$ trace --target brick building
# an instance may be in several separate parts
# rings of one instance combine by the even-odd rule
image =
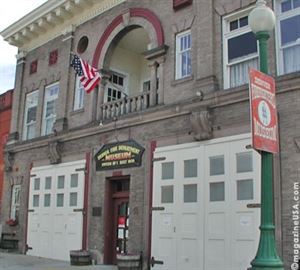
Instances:
[[[4,160],[3,149],[8,137],[10,129],[11,115],[12,104],[13,90],[10,90],[0,95],[0,140],[1,138],[0,145],[0,205],[2,205],[3,181],[4,181]]]
[[[18,226],[5,225],[4,231],[16,231],[20,250],[37,256],[68,260],[70,249],[90,249],[100,263],[115,264],[117,253],[142,253],[145,268],[164,269],[240,270],[248,268],[256,253],[259,236],[258,230],[260,209],[250,207],[260,202],[260,155],[247,147],[251,143],[248,90],[248,66],[257,67],[259,58],[256,41],[248,25],[248,15],[256,1],[218,0],[155,1],[145,0],[61,0],[47,2],[1,32],[5,40],[19,48],[11,129],[6,153],[8,162],[7,167],[2,220],[10,219],[11,191],[19,188],[21,204],[18,213]],[[300,109],[299,28],[300,8],[297,0],[276,0],[267,2],[276,13],[276,27],[269,40],[269,70],[276,80],[277,101],[280,123],[280,154],[274,157],[274,186],[276,235],[278,250],[287,268],[294,260],[292,211],[294,184],[299,181]],[[101,71],[102,77],[101,84],[90,95],[84,92],[69,64],[73,52]]]

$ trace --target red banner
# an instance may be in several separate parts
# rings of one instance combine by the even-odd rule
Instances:
[[[265,74],[254,69],[250,69],[249,73],[250,83],[250,102],[251,114],[252,136],[252,145],[254,149],[261,150],[268,152],[274,153],[278,153],[279,149],[277,110],[276,106],[275,89],[275,82],[273,78]]]

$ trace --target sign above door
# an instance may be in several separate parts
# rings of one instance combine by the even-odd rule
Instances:
[[[141,146],[134,140],[130,140],[126,141],[107,144],[102,147],[95,155],[96,171],[107,170],[117,169],[121,168],[136,167],[141,166],[142,158],[143,153],[145,149]]]

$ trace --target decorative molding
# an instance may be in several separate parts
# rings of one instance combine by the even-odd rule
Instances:
[[[154,49],[149,50],[143,53],[143,54],[147,60],[151,60],[157,58],[166,54],[169,47],[167,45],[163,45],[163,46],[158,47]]]
[[[78,26],[114,7],[126,1],[127,0],[103,0],[99,1],[93,0],[58,0],[54,1],[48,1],[41,6],[29,13],[19,20],[5,29],[0,33],[6,41],[8,41],[10,44],[29,51],[40,46],[61,35],[61,32],[70,25]]]
[[[173,9],[176,11],[187,6],[192,4],[193,0],[173,0]]]
[[[61,143],[57,140],[48,143],[48,157],[50,161],[50,164],[57,164],[61,162]]]
[[[198,141],[210,139],[212,138],[212,128],[211,117],[208,111],[206,109],[205,111],[195,112],[191,113],[190,119],[192,130],[193,135],[195,140]]]
[[[12,171],[14,158],[14,154],[12,153],[13,152],[8,151],[4,152],[4,157],[5,171],[8,172]]]
[[[114,18],[112,22],[108,26],[105,30],[98,43],[93,58],[92,62],[92,66],[98,67],[99,61],[101,57],[107,53],[103,50],[107,42],[110,41],[115,33],[116,29],[120,28],[120,25],[124,24],[123,25],[122,29],[119,29],[118,33],[125,28],[124,23],[124,18],[127,20],[129,24],[135,24],[134,18],[141,18],[150,24],[153,28],[156,42],[155,46],[160,47],[164,46],[164,34],[162,26],[160,21],[158,17],[151,11],[147,9],[143,8],[132,8],[129,10],[130,18],[126,18],[123,13]],[[140,25],[140,22],[136,22],[136,25]],[[143,25],[140,26],[144,27]]]

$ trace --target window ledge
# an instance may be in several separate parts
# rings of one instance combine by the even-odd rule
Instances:
[[[74,110],[70,112],[70,114],[71,116],[82,113],[84,112],[84,108],[79,109],[75,110]]]
[[[171,86],[175,86],[179,84],[185,83],[193,80],[194,78],[193,73],[192,75],[182,78],[173,80],[172,82],[171,80]]]

